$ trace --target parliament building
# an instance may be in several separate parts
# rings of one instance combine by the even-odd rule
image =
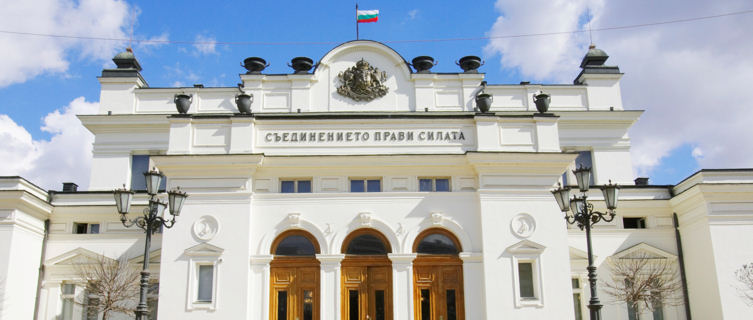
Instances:
[[[751,313],[734,271],[753,260],[753,170],[701,170],[675,185],[654,185],[632,174],[629,130],[643,112],[622,105],[620,68],[608,65],[606,52],[593,47],[585,54],[577,77],[569,84],[487,84],[476,57],[464,57],[456,72],[434,72],[432,57],[418,57],[411,62],[380,42],[360,40],[343,43],[323,55],[316,64],[309,58],[295,58],[290,74],[267,74],[263,58],[248,58],[238,87],[150,87],[140,73],[141,66],[130,50],[115,56],[116,68],[102,70],[99,113],[77,116],[94,137],[88,191],[68,182],[61,190],[45,190],[22,177],[0,177],[0,319],[97,320],[96,299],[90,299],[78,269],[103,257],[142,267],[146,236],[141,228],[123,226],[112,191],[124,187],[135,192],[128,219],[138,216],[150,204],[143,173],[154,168],[165,176],[163,190],[178,188],[189,194],[173,227],[158,229],[152,236],[149,253],[149,319],[364,320],[589,319],[588,249],[585,230],[568,223],[552,192],[561,185],[578,189],[573,169],[591,168],[588,210],[614,214],[611,220],[594,223],[591,233],[602,319],[743,319]],[[681,288],[672,292],[673,302],[638,310],[606,293],[618,261],[639,257],[669,263]],[[599,188],[613,183],[620,187],[616,209],[609,208]]]

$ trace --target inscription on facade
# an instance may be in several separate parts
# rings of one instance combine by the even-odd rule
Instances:
[[[371,142],[411,142],[415,141],[422,142],[451,142],[464,143],[466,140],[466,134],[461,130],[359,130],[357,131],[283,131],[267,132],[263,134],[264,142],[271,143],[307,143],[330,142],[362,142],[366,143]]]

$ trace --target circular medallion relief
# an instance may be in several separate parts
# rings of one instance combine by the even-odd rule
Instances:
[[[533,217],[528,214],[524,213],[520,213],[513,217],[511,221],[511,230],[515,235],[519,237],[526,238],[532,235],[535,230],[535,221]]]
[[[206,215],[199,218],[194,222],[192,230],[195,237],[201,240],[206,241],[211,240],[217,233],[219,229],[219,224],[216,218],[210,215]]]

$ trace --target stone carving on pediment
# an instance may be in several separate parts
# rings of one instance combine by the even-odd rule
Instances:
[[[352,67],[338,74],[340,85],[336,90],[339,94],[357,101],[370,101],[385,96],[389,90],[384,83],[387,78],[386,73],[372,66],[362,58]]]

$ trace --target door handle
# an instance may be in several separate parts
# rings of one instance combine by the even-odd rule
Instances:
[[[371,319],[369,315],[366,315],[366,320],[370,320]]]

